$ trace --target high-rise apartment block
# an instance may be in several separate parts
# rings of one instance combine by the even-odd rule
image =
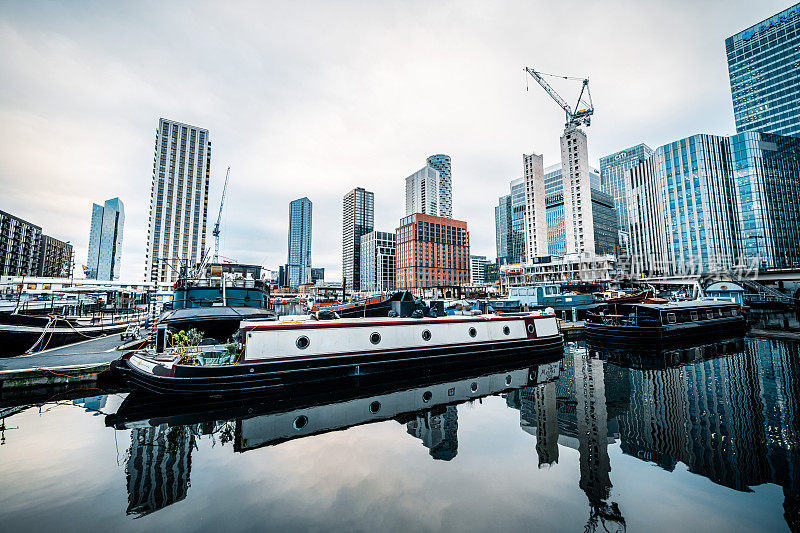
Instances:
[[[783,135],[800,136],[800,56],[800,4],[797,4],[769,18],[726,39],[725,43],[727,56],[735,122],[738,134],[745,131],[758,131]]]
[[[121,257],[124,221],[125,217],[123,203],[118,197],[106,201],[103,205],[93,204],[88,250],[86,277],[90,279],[105,280],[119,280],[121,265]]]
[[[524,154],[523,159],[525,190],[526,248],[528,261],[535,257],[540,257],[548,254],[545,203],[545,192],[544,177],[543,156],[535,154]]]
[[[566,254],[594,251],[594,229],[592,221],[590,171],[588,159],[587,136],[582,130],[576,129],[567,131],[561,138],[562,186],[563,188]]]
[[[70,277],[73,266],[73,248],[70,243],[59,240],[47,235],[42,234],[40,244],[40,250],[36,275],[40,277]]]
[[[469,236],[466,222],[424,214],[417,213],[401,218],[400,226],[396,231],[397,253],[397,289],[417,289],[429,287],[463,285],[469,282]]]
[[[145,263],[145,281],[161,283],[171,283],[175,281],[181,267],[199,263],[204,255],[211,156],[211,144],[208,130],[161,118],[156,135],[154,162],[152,179],[147,248]]]
[[[395,279],[396,273],[396,237],[395,233],[372,231],[361,236],[360,241],[360,290],[373,292],[378,291],[382,292],[394,290],[396,285]]]
[[[438,173],[438,216],[448,218],[452,218],[452,183],[451,158],[447,155],[441,154],[437,154],[427,157],[427,165],[435,169]]]
[[[420,213],[438,216],[439,210],[439,172],[431,166],[426,166],[406,178],[406,216],[416,213]]]
[[[632,270],[637,275],[704,273],[724,271],[739,267],[768,269],[800,267],[800,166],[800,138],[755,132],[747,132],[728,137],[696,135],[661,146],[648,159],[631,169],[627,195],[629,199]]]
[[[360,277],[361,263],[361,237],[374,230],[374,194],[360,187],[352,190],[346,194],[343,200],[342,239],[342,258],[343,262],[342,275],[346,289],[359,292],[361,285]]]
[[[625,251],[629,250],[630,240],[628,229],[629,225],[628,212],[629,208],[626,193],[625,178],[629,169],[637,165],[646,159],[652,154],[653,150],[645,144],[641,143],[637,145],[600,158],[600,171],[601,183],[603,192],[612,198],[617,218],[618,238],[620,249]]]
[[[289,203],[288,258],[286,270],[287,285],[293,289],[297,289],[300,285],[310,283],[311,279],[311,249],[312,227],[312,203],[306,196]]]
[[[39,257],[39,251],[42,234],[42,228],[6,212],[0,211],[0,275],[5,276],[36,275]]]
[[[486,273],[486,269],[489,262],[485,256],[470,255],[470,283],[472,285],[485,283]]]

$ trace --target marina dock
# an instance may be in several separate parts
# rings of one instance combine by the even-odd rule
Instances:
[[[0,358],[0,393],[12,389],[61,385],[69,383],[79,383],[95,382],[98,375],[108,369],[110,363],[119,357],[121,349],[138,346],[142,341],[122,342],[118,334],[113,334],[47,350],[36,354],[4,358]]]

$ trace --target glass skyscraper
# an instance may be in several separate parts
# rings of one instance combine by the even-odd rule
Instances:
[[[121,256],[124,220],[124,205],[118,197],[106,201],[103,206],[93,203],[88,253],[86,277],[90,279],[105,280],[114,280],[119,279],[121,264]]]
[[[517,178],[510,183],[511,194],[499,198],[498,206],[495,206],[496,245],[497,260],[499,264],[513,264],[524,263],[526,258],[526,199],[524,178]]]
[[[290,288],[297,289],[299,285],[309,283],[311,279],[311,248],[312,226],[312,202],[306,197],[292,201],[289,206],[288,258],[287,265],[287,281]]]
[[[498,204],[495,208],[496,247],[496,256],[498,264],[507,264],[510,253],[511,215],[511,194],[499,198]]]
[[[783,135],[800,136],[800,52],[800,4],[797,4],[769,18],[726,39],[726,48],[736,128],[738,133],[746,131],[758,131]]]
[[[600,157],[600,173],[602,191],[613,198],[617,219],[619,247],[623,250],[628,250],[630,241],[628,230],[629,225],[628,214],[628,202],[624,183],[627,170],[643,161],[652,154],[653,150],[645,144],[641,143],[637,145],[604,157]]]
[[[563,256],[567,253],[566,236],[566,228],[564,214],[562,165],[558,164],[546,167],[544,175],[548,250],[549,255]],[[593,252],[597,254],[614,253],[617,245],[617,228],[614,211],[614,203],[612,198],[601,190],[601,181],[599,172],[591,167],[589,171],[590,195],[594,245]]]
[[[348,192],[343,199],[342,240],[342,258],[343,262],[342,275],[347,290],[359,291],[361,287],[360,275],[361,265],[361,236],[374,231],[374,194],[359,187]]]
[[[658,148],[650,158],[631,170],[631,189],[627,193],[632,200],[630,227],[633,253],[641,258],[634,262],[634,268],[642,273],[687,274],[725,271],[738,267],[768,269],[800,267],[800,159],[800,138],[755,132],[747,132],[727,137],[700,134],[676,141]]]

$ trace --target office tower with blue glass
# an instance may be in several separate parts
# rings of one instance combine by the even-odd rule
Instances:
[[[450,156],[442,154],[438,154],[427,157],[427,166],[435,169],[438,173],[438,216],[446,218],[452,218],[452,181],[451,160]]]
[[[599,171],[589,166],[589,189],[590,207],[593,241],[593,247],[584,251],[600,255],[615,253],[618,245],[616,217],[613,198],[602,191]],[[546,214],[548,254],[556,256],[563,256],[567,254],[566,229],[564,210],[563,168],[561,164],[555,164],[544,169],[544,183]]]
[[[205,245],[211,154],[211,144],[208,130],[171,120],[161,118],[156,135],[153,166],[145,264],[145,281],[163,284],[174,284],[182,267],[200,263],[205,253]]]
[[[510,182],[510,194],[500,197],[498,203],[495,207],[496,249],[497,261],[500,265],[524,263],[526,258],[526,203],[525,178],[518,178]]]
[[[613,199],[617,220],[619,248],[622,253],[629,250],[630,240],[628,229],[629,224],[628,215],[628,202],[626,194],[625,179],[627,171],[643,161],[652,154],[653,150],[645,144],[642,143],[600,158],[600,175],[602,191]]]
[[[766,270],[800,267],[800,218],[797,207],[800,203],[800,138],[756,132],[746,132],[727,137],[699,134],[661,146],[648,159],[631,169],[628,195],[632,207],[629,226],[632,255],[641,259],[633,264],[634,273],[651,274],[686,274],[723,272],[740,268]]]
[[[119,279],[121,264],[121,257],[124,221],[125,217],[123,203],[118,197],[106,201],[103,205],[93,204],[88,253],[86,277],[90,279],[105,280],[109,281]]]
[[[729,37],[725,41],[735,121],[737,133],[748,131],[757,131],[782,135],[800,136],[800,53],[800,4],[797,4]]]
[[[360,278],[361,264],[361,236],[374,231],[374,193],[359,187],[347,193],[343,199],[342,238],[342,258],[343,262],[342,275],[347,290],[359,291],[361,286]]]
[[[312,227],[312,203],[306,196],[290,202],[289,209],[288,256],[286,271],[287,284],[290,288],[297,289],[300,285],[310,283],[311,279],[311,249]]]

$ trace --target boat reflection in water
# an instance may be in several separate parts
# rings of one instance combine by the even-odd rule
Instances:
[[[501,392],[507,406],[518,411],[519,429],[495,429],[496,461],[517,461],[522,469],[530,459],[552,479],[571,474],[573,456],[579,463],[579,478],[574,482],[586,496],[586,531],[620,531],[643,520],[655,529],[670,529],[670,513],[645,505],[631,491],[640,476],[653,480],[647,492],[658,495],[667,490],[697,491],[698,484],[685,471],[733,491],[704,488],[703,499],[678,498],[688,513],[708,512],[709,525],[725,518],[714,515],[710,507],[741,500],[731,492],[751,492],[760,485],[773,484],[782,489],[783,517],[790,530],[800,531],[800,344],[760,338],[736,338],[662,352],[599,352],[581,343],[567,343],[564,358],[555,362],[456,374],[408,382],[366,383],[349,392],[325,393],[308,389],[237,405],[212,404],[184,407],[133,395],[105,422],[120,428],[133,428],[128,472],[129,512],[150,512],[187,496],[192,449],[202,434],[229,444],[241,452],[375,421],[393,419],[405,425],[404,438],[418,438],[432,458],[455,470],[469,464],[467,439],[476,439],[474,432],[463,432],[468,423],[480,423],[481,408],[466,417],[459,403]],[[501,445],[520,429],[531,437],[528,456]],[[575,507],[574,494],[562,491],[553,493],[571,512]],[[769,516],[762,507],[767,489],[751,499],[760,516]],[[454,490],[443,501],[456,505],[461,492]],[[510,489],[522,492],[527,487],[512,479]],[[664,486],[664,472],[671,472],[673,483]],[[483,407],[497,420],[491,402]],[[661,468],[662,473],[643,466],[640,461]],[[459,429],[464,446],[459,449]]]
[[[445,376],[387,381],[361,379],[358,386],[332,391],[323,387],[301,387],[245,399],[198,402],[180,402],[172,398],[136,393],[130,394],[116,413],[107,417],[106,424],[121,429],[131,429],[131,444],[126,471],[129,497],[128,514],[146,515],[185,498],[188,492],[192,450],[196,447],[195,440],[202,435],[210,435],[224,443],[234,440],[234,451],[243,452],[291,440],[365,424],[393,419],[406,425],[408,434],[421,440],[433,459],[448,461],[456,456],[458,448],[457,432],[458,424],[456,405],[514,389],[536,387],[559,378],[559,356],[534,361],[518,361],[476,369],[465,369]]]

